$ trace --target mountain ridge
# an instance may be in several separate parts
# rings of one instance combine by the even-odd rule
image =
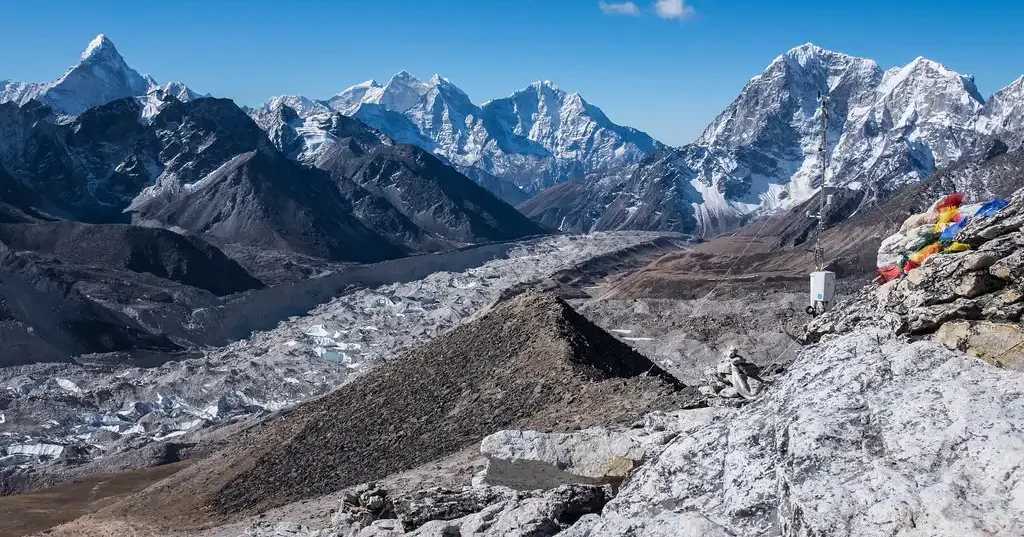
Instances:
[[[1024,108],[1024,77],[985,100],[977,89],[973,77],[957,73],[936,62],[920,57],[903,66],[882,70],[875,61],[827,50],[808,42],[776,57],[763,72],[751,78],[733,102],[710,123],[694,143],[667,151],[615,176],[590,178],[587,189],[580,189],[575,207],[564,189],[541,195],[519,206],[525,213],[553,226],[553,219],[569,218],[562,231],[593,231],[622,229],[673,230],[708,237],[727,232],[758,216],[778,211],[808,198],[817,190],[821,172],[817,156],[822,130],[818,94],[828,94],[830,167],[826,184],[868,190],[872,197],[883,197],[905,185],[930,177],[935,171],[986,148],[994,135],[1014,140],[1022,128],[1017,113]],[[678,213],[678,217],[664,219],[665,211]],[[579,216],[601,214],[600,218]]]
[[[149,75],[141,75],[127,64],[110,39],[104,34],[99,34],[87,45],[78,62],[53,81],[45,83],[31,83],[8,81],[0,81],[0,103],[12,101],[20,105],[32,100],[38,100],[58,112],[70,115],[78,115],[89,109],[126,97],[146,98],[151,92],[172,90],[177,98],[196,98],[201,96],[180,82],[169,82],[161,85]]]
[[[230,244],[339,261],[373,262],[425,251],[437,251],[481,241],[508,240],[546,233],[545,229],[486,192],[445,162],[424,159],[357,120],[336,114],[300,122],[297,113],[287,105],[304,106],[303,101],[280,100],[267,115],[241,109],[231,100],[200,96],[181,83],[160,84],[128,67],[110,40],[101,34],[88,45],[79,62],[62,77],[23,102],[0,102],[0,168],[5,178],[11,175],[0,217],[17,223],[55,218],[96,224],[127,223],[199,234],[223,247]],[[344,158],[352,163],[323,170],[316,168],[318,157],[335,144],[345,144]],[[73,79],[69,95],[47,93]],[[372,169],[395,170],[396,178],[376,177]],[[109,89],[93,87],[100,78],[112,81]],[[70,115],[91,100],[105,102]]]
[[[466,93],[448,79],[436,74],[426,83],[402,70],[383,85],[372,80],[353,86],[325,100],[317,100],[299,95],[284,95],[272,98],[253,114],[265,114],[280,103],[288,104],[302,118],[334,111],[357,118],[399,142],[415,145],[444,158],[496,194],[510,201],[520,201],[544,188],[597,171],[610,171],[638,162],[664,146],[640,130],[613,123],[599,108],[588,103],[577,93],[567,93],[550,81],[537,81],[504,97],[476,105]],[[510,184],[523,191],[522,195],[511,195]]]

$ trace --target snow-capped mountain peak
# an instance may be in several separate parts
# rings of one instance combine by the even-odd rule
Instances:
[[[975,84],[973,76],[960,74],[935,61],[919,56],[904,67],[893,68],[886,72],[879,90],[884,93],[896,91],[901,86],[913,83],[919,84],[922,90],[928,91],[927,85],[934,83],[943,85],[936,89],[944,91],[952,90],[961,93],[979,107],[984,101]],[[971,105],[971,102],[964,102],[965,105]]]
[[[187,100],[199,96],[179,82],[162,87],[150,76],[140,74],[128,65],[111,40],[105,34],[100,34],[89,43],[81,55],[81,59],[56,80],[45,84],[0,83],[0,102],[12,101],[22,104],[33,99],[40,100],[61,114],[78,115],[91,108],[127,97],[146,98],[156,89],[168,91],[180,100]]]
[[[428,90],[431,87],[404,70],[398,73],[383,87],[376,91],[372,90],[367,92],[367,97],[364,101],[382,105],[389,110],[397,112],[404,112],[413,107]]]
[[[81,61],[87,61],[93,58],[106,56],[107,57],[120,57],[112,41],[103,34],[98,34],[87,46],[81,56]]]
[[[978,130],[986,134],[996,135],[1008,132],[1019,132],[1024,131],[1024,76],[1021,76],[1004,88],[996,92],[985,104],[978,119],[977,126]]]
[[[90,42],[81,57],[81,61],[72,67],[53,83],[47,84],[39,96],[54,108],[66,114],[77,115],[90,108],[124,97],[146,95],[151,82],[129,66],[118,52],[112,41],[101,33]]]
[[[986,135],[1024,132],[1024,76],[984,102],[972,77],[958,73],[937,62],[922,57],[884,72],[876,62],[805,43],[777,56],[763,72],[751,78],[733,102],[710,123],[696,143],[640,163],[634,173],[621,173],[610,181],[600,177],[579,187],[555,189],[529,202],[526,213],[565,230],[663,229],[712,235],[731,229],[751,215],[764,214],[805,199],[817,190],[822,171],[817,163],[823,124],[817,95],[828,94],[828,146],[832,155],[827,184],[866,188],[876,196],[929,176],[937,169],[987,145]],[[557,100],[535,97],[543,93],[541,84],[534,84],[531,91],[514,94],[515,107],[496,101],[494,108],[522,121],[516,133],[529,129],[531,139],[544,139],[535,135],[551,127],[544,110]],[[568,125],[580,125],[587,116],[598,124],[597,111],[573,94],[557,101],[562,111],[559,130],[565,132]],[[574,191],[579,199],[565,202]],[[575,107],[580,113],[565,113]]]
[[[562,91],[559,86],[555,83],[549,80],[539,80],[530,84],[530,88],[541,89],[546,88],[552,91],[561,93]]]
[[[347,115],[353,115],[355,111],[366,98],[374,94],[383,87],[375,80],[372,79],[348,88],[332,97],[327,101],[327,105],[332,109]]]
[[[426,83],[404,70],[396,74],[383,86],[372,80],[348,88],[326,101],[310,101],[361,120],[398,142],[413,144],[439,155],[469,175],[488,185],[500,185],[502,189],[531,192],[594,172],[616,170],[639,162],[663,146],[642,132],[612,123],[600,109],[588,103],[578,94],[566,93],[550,80],[537,81],[504,97],[478,105],[461,89],[447,78],[435,73]],[[310,115],[299,96],[287,103],[304,118]],[[273,100],[260,109],[264,115]]]
[[[801,60],[805,61],[810,58],[818,56],[825,52],[822,48],[810,42],[808,42],[793,48],[776,58],[777,61],[789,58],[800,61]]]
[[[298,95],[281,95],[270,99],[260,110],[267,111],[284,106],[291,108],[300,117],[305,117],[318,114],[329,113],[333,111],[327,104]]]

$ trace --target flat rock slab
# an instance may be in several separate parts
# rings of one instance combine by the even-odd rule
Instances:
[[[976,357],[998,367],[1024,372],[1024,332],[1019,324],[990,322],[986,321],[963,321],[947,323],[941,326],[935,335],[935,339],[952,349],[958,349],[970,356]]]
[[[569,483],[617,486],[628,474],[645,461],[658,454],[666,444],[682,431],[691,430],[722,412],[716,408],[667,413],[659,412],[649,414],[632,428],[614,430],[603,427],[595,427],[572,433],[548,433],[525,430],[503,430],[488,436],[481,443],[481,452],[488,460],[483,476],[484,483],[524,490],[546,489]]]

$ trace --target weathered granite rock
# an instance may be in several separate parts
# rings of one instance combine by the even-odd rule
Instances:
[[[782,379],[761,399],[677,437],[656,458],[640,467],[624,482],[618,496],[605,507],[600,520],[587,516],[567,536],[659,535],[658,523],[684,513],[698,514],[713,525],[701,530],[713,536],[716,525],[735,536],[1024,535],[1024,378],[1018,372],[999,369],[930,341],[910,343],[887,330],[863,327],[848,335],[827,337],[822,343],[806,348]]]
[[[433,520],[454,520],[480,511],[493,504],[522,500],[530,495],[503,487],[484,487],[473,487],[458,491],[437,488],[422,490],[394,499],[395,510],[398,518],[408,530],[415,529]]]
[[[675,435],[715,416],[719,411],[712,409],[703,409],[693,412],[657,413],[649,415],[632,429],[612,430],[600,426],[572,433],[549,433],[513,430],[500,431],[485,438],[481,444],[481,452],[488,459],[483,481],[488,484],[505,486],[521,490],[545,489],[568,483],[618,485],[630,472],[644,461],[660,452]]]
[[[568,530],[558,535],[565,537],[615,537],[620,536],[653,537],[735,537],[733,534],[699,514],[692,512],[664,513],[648,518],[633,518],[623,517],[612,514],[606,517],[588,515],[582,518]]]
[[[957,349],[971,356],[977,357],[995,366],[1024,372],[1024,332],[1019,324],[997,323],[986,321],[964,321],[947,323],[940,327],[934,338],[951,349]]]
[[[608,488],[580,485],[565,485],[543,493],[517,494],[514,498],[489,505],[474,513],[452,520],[433,520],[424,524],[407,535],[421,537],[544,537],[558,534],[585,515],[598,513],[611,496]]]
[[[957,239],[971,245],[974,250],[956,253],[932,255],[903,279],[892,281],[880,286],[868,286],[862,292],[809,323],[805,336],[810,341],[817,341],[825,334],[846,333],[860,326],[885,327],[901,334],[924,335],[933,333],[946,323],[955,321],[986,320],[1018,323],[1024,310],[1024,305],[1019,305],[1024,277],[1024,232],[1020,229],[1024,221],[1024,190],[1020,190],[1013,197],[1009,205],[992,217],[971,219],[959,234]]]

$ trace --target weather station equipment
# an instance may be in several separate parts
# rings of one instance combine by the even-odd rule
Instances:
[[[819,187],[819,208],[816,214],[808,210],[807,217],[817,219],[817,232],[814,250],[814,270],[810,275],[810,287],[809,304],[806,309],[806,313],[815,316],[828,311],[835,303],[835,273],[825,270],[825,255],[822,243],[822,236],[825,228],[826,210],[833,204],[833,194],[826,194],[826,181],[829,162],[828,139],[828,111],[829,97],[819,92],[818,98],[823,125],[820,143],[818,149],[818,157],[820,178],[817,182]]]

